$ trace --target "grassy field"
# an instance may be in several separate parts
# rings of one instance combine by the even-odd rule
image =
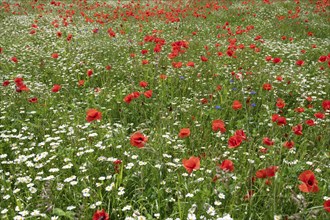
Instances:
[[[27,0],[23,1],[1,1],[0,6],[0,148],[0,219],[91,219],[95,220],[122,219],[162,219],[273,220],[330,219],[330,1],[248,0],[244,1],[178,0],[87,1],[81,0],[65,1]]]

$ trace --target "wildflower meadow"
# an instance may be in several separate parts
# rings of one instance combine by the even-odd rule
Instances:
[[[330,0],[133,0],[129,1],[95,0],[2,0],[0,7],[0,219],[11,220],[37,219],[62,220],[139,220],[150,219],[169,220],[194,219],[209,220],[289,220],[330,219]]]

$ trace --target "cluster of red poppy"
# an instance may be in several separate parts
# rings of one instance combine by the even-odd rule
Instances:
[[[242,142],[247,140],[247,138],[243,130],[236,130],[236,131],[233,136],[231,136],[228,140],[228,147],[231,148],[236,148],[240,146]]]
[[[133,100],[138,98],[139,97],[141,93],[139,92],[134,92],[132,93],[131,93],[126,96],[125,96],[123,100],[128,104]],[[148,90],[144,92],[143,95],[147,98],[151,98],[153,93],[153,91],[152,90]]]

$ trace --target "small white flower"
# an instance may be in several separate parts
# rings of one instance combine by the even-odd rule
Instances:
[[[73,210],[77,207],[73,206],[68,206],[67,209],[69,211]]]
[[[27,216],[29,213],[29,211],[25,210],[18,213],[22,216]]]
[[[38,210],[33,210],[35,211],[31,212],[31,216],[39,216],[40,215],[40,211]]]
[[[30,187],[29,190],[32,194],[36,193],[37,191],[38,190],[34,187]]]
[[[113,191],[111,190],[116,186],[114,185],[116,184],[112,183],[110,185],[105,188],[105,190],[109,192],[109,191]]]
[[[82,190],[82,193],[84,197],[89,197],[90,195],[89,191],[90,193],[90,189],[88,188],[86,188]]]
[[[131,210],[131,206],[129,205],[125,206],[122,210],[122,211],[126,211]]]
[[[220,199],[225,199],[225,195],[223,193],[219,193],[218,196]]]
[[[223,203],[219,201],[215,201],[214,204],[215,206],[219,206]]]
[[[222,218],[217,218],[217,220],[233,220],[230,216],[229,214],[225,214]]]
[[[282,216],[280,215],[274,215],[274,220],[281,220],[282,218]]]
[[[190,193],[188,193],[187,195],[186,193],[186,198],[192,198],[194,195]]]
[[[208,215],[209,214],[210,216],[214,216],[216,214],[215,210],[213,206],[209,206],[208,210],[206,211]]]
[[[187,220],[196,220],[196,215],[193,213],[189,213],[187,217]]]
[[[6,214],[8,212],[8,208],[7,210],[6,208],[2,210],[1,213],[2,214]]]
[[[6,194],[8,195],[3,196],[4,201],[5,200],[8,200],[10,197],[10,195]]]

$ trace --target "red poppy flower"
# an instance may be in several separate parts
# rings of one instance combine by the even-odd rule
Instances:
[[[266,173],[267,177],[274,177],[276,173],[278,170],[278,166],[271,166],[267,168],[266,169]]]
[[[124,103],[125,101],[128,105],[134,98],[135,97],[131,94],[127,94],[129,95],[125,96],[123,100],[124,100]]]
[[[282,81],[283,79],[283,77],[281,76],[277,76],[276,79],[278,81]]]
[[[296,65],[300,66],[304,65],[304,61],[302,60],[297,60],[296,63]]]
[[[273,62],[274,64],[278,64],[278,63],[282,62],[282,59],[277,57],[275,58],[273,58]]]
[[[79,80],[78,82],[78,86],[83,86],[85,82],[84,80]]]
[[[235,131],[235,136],[237,136],[243,140],[247,140],[247,138],[243,130],[241,129]]]
[[[144,96],[147,98],[151,98],[152,96],[153,91],[151,90],[147,90],[149,91],[144,92]]]
[[[274,145],[274,141],[273,141],[267,137],[264,137],[263,139],[263,143],[266,145],[270,146]]]
[[[139,86],[144,88],[148,86],[148,83],[144,81],[141,81],[139,84]]]
[[[256,173],[256,177],[259,178],[261,178],[274,177],[276,172],[277,172],[278,168],[278,166],[271,166],[265,169],[258,170]]]
[[[201,101],[202,104],[207,104],[208,103],[208,99],[206,98],[202,98]]]
[[[225,171],[230,171],[230,172],[234,171],[234,164],[231,160],[227,159],[225,160],[220,164],[222,165],[218,165],[220,169],[224,170]]]
[[[9,80],[5,80],[2,84],[5,88],[7,86],[11,83],[10,82]]]
[[[300,191],[308,193],[311,192],[317,192],[319,191],[318,182],[315,177],[314,173],[310,170],[306,170],[308,171],[305,171],[299,175],[299,180],[302,181],[302,185],[301,183],[299,186]]]
[[[61,85],[55,84],[52,89],[51,91],[55,93],[59,91],[61,89]]]
[[[294,110],[294,111],[298,113],[300,113],[304,112],[304,108],[303,107],[299,107]]]
[[[195,66],[194,62],[190,61],[185,65],[188,67],[194,67]]]
[[[132,135],[131,134],[130,140],[130,144],[135,147],[142,148],[143,148],[147,141],[148,141],[148,137],[147,137],[142,134],[143,133],[137,132]]]
[[[105,68],[107,69],[105,70],[111,70],[112,67],[109,65],[108,64]]]
[[[322,112],[318,112],[314,114],[315,117],[319,119],[325,119],[325,114],[321,113]]]
[[[140,95],[140,93],[136,91],[137,92],[133,92],[132,94],[134,98],[138,98]]]
[[[258,170],[256,173],[256,177],[259,178],[266,178],[267,177],[266,172],[266,170],[264,169],[260,169],[262,170]]]
[[[162,45],[160,44],[156,44],[156,45],[153,50],[156,54],[157,53],[161,52],[162,48]]]
[[[90,122],[97,120],[101,120],[102,116],[102,113],[95,109],[89,109],[86,114],[86,119],[89,123]]]
[[[325,62],[327,60],[327,56],[320,56],[318,60],[320,62]]]
[[[231,136],[228,141],[228,147],[231,148],[235,148],[241,145],[242,141],[242,138],[240,136],[234,135],[235,136]]]
[[[265,59],[267,62],[271,61],[272,60],[272,56],[266,56]]]
[[[216,132],[219,131],[222,133],[225,133],[226,131],[225,124],[222,120],[218,119],[217,120],[213,120],[212,125],[212,130]]]
[[[149,61],[147,60],[142,60],[142,65],[145,65],[149,63]]]
[[[30,98],[28,101],[31,103],[37,103],[38,102],[38,98],[36,97],[32,97],[34,98]]]
[[[52,56],[52,58],[57,59],[59,57],[58,53],[54,53],[50,56]]]
[[[148,53],[148,50],[144,49],[142,51],[141,49],[141,54],[144,55]]]
[[[19,60],[15,57],[12,57],[11,60],[12,62],[17,63],[18,61]]]
[[[207,62],[208,60],[208,58],[204,56],[201,56],[201,61],[203,62]]]
[[[306,120],[305,123],[309,126],[315,126],[316,125],[314,121],[315,120],[310,119],[308,120]]]
[[[110,218],[108,212],[107,214],[103,208],[102,210],[98,210],[94,213],[93,218],[92,220],[110,220]]]
[[[277,123],[277,125],[282,126],[286,125],[287,123],[286,118],[281,116],[279,117],[278,117],[276,121]]]
[[[302,131],[303,128],[301,124],[299,124],[297,125],[292,128],[292,130],[294,133],[294,134],[298,135],[302,135],[303,134]]]
[[[285,148],[290,149],[294,147],[294,142],[292,141],[286,141],[283,145]]]
[[[172,62],[172,66],[175,68],[181,68],[182,66],[182,62]]]
[[[72,40],[73,35],[72,34],[68,34],[67,39],[68,42]]]
[[[17,85],[16,90],[17,92],[28,91],[29,91],[29,88],[24,84],[22,84],[18,86]]]
[[[276,104],[277,107],[280,108],[284,108],[285,107],[285,103],[283,99],[279,98],[278,97]]]
[[[277,114],[273,114],[272,117],[272,121],[274,122],[278,121],[276,120],[281,116]]]
[[[263,84],[263,89],[267,91],[270,91],[272,89],[272,85],[268,83],[264,83],[266,84]]]
[[[93,70],[92,69],[88,69],[87,72],[87,76],[90,77],[93,75]]]
[[[227,50],[226,54],[230,57],[232,57],[233,56],[235,52],[229,49],[230,50]]]
[[[166,76],[168,75],[163,74],[159,75],[159,78],[163,80],[164,80],[168,77]]]
[[[17,87],[18,86],[25,84],[22,82],[24,81],[23,78],[19,77],[16,77],[14,80],[14,81]]]
[[[182,162],[183,165],[186,170],[189,174],[192,173],[193,170],[197,170],[200,169],[200,159],[201,158],[192,156],[188,159],[183,159]]]
[[[232,106],[232,107],[234,110],[238,110],[242,108],[242,105],[240,101],[236,100],[234,100]]]
[[[190,136],[190,129],[188,128],[182,128],[180,131],[178,136],[181,138],[185,138]]]
[[[325,111],[329,111],[330,109],[330,100],[324,100],[322,103],[322,107],[324,110]]]
[[[328,200],[326,200],[323,205],[325,210],[326,211],[330,213],[330,199]]]

